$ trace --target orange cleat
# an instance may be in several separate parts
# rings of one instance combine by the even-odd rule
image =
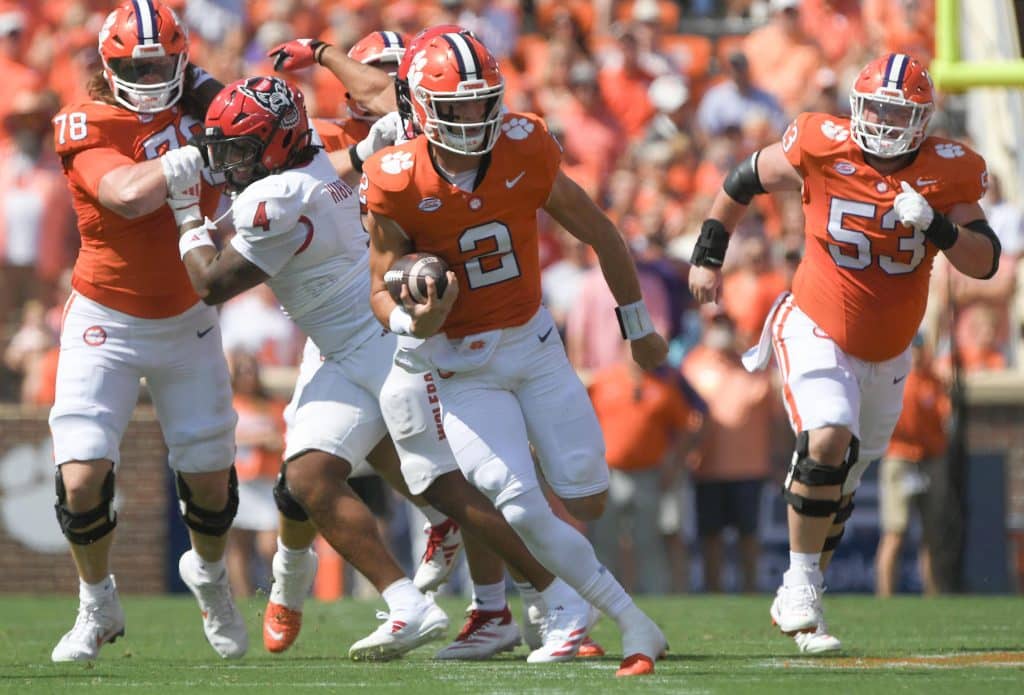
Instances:
[[[596,658],[605,656],[606,653],[603,647],[598,643],[588,636],[583,640],[577,653],[576,658]]]
[[[268,602],[263,621],[263,639],[265,648],[270,652],[275,653],[285,652],[295,641],[301,629],[302,611],[294,611],[280,604]]]
[[[616,677],[625,677],[647,675],[653,674],[655,669],[654,662],[647,656],[643,654],[632,654],[624,659],[616,673]]]

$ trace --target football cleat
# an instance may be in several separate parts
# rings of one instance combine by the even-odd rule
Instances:
[[[179,575],[198,601],[203,617],[203,626],[208,642],[221,657],[227,659],[241,658],[246,652],[248,647],[248,637],[245,623],[233,600],[226,569],[213,581],[203,580],[200,575],[200,559],[194,550],[189,550],[182,555],[179,561]]]
[[[435,604],[432,598],[427,597],[421,609],[415,613],[392,616],[385,612],[378,612],[376,617],[384,621],[373,633],[353,644],[349,651],[349,657],[354,661],[386,661],[397,658],[410,651],[426,643],[443,637],[448,628],[448,619],[444,611]]]
[[[511,651],[521,643],[519,630],[507,606],[502,611],[483,611],[474,608],[469,611],[467,621],[453,643],[442,649],[435,655],[435,659],[448,660],[484,660],[502,652]]]
[[[821,605],[822,588],[811,583],[791,586],[782,585],[778,588],[776,596],[771,604],[770,613],[773,624],[779,627],[780,631],[789,635],[801,632],[812,632],[816,630],[819,622],[823,620],[823,615]]]
[[[576,656],[577,659],[590,658],[598,658],[606,655],[606,650],[589,636],[587,636],[582,642]]]
[[[801,653],[816,654],[839,651],[842,647],[841,642],[838,638],[830,634],[824,620],[821,620],[814,631],[808,632],[800,632],[792,635]]]
[[[295,642],[301,629],[302,617],[302,606],[311,589],[318,567],[318,557],[311,547],[304,561],[299,568],[285,572],[283,557],[279,551],[275,553],[272,563],[273,582],[263,621],[263,639],[265,648],[270,652],[277,653],[285,651]]]
[[[662,631],[653,620],[639,609],[634,607],[635,613],[624,627],[622,637],[624,659],[616,673],[616,677],[625,677],[654,674],[654,660],[663,657],[668,648],[666,639]]]
[[[543,634],[545,613],[544,602],[539,592],[534,592],[532,595],[535,599],[531,600],[522,595],[522,626],[521,630],[523,641],[531,651],[540,648],[544,642]]]
[[[62,637],[51,653],[51,661],[56,662],[85,661],[96,659],[100,648],[107,643],[112,643],[125,634],[125,617],[115,588],[109,599],[98,602],[80,602],[77,617],[73,628]]]
[[[592,621],[592,607],[581,599],[549,607],[544,619],[543,636],[543,644],[528,655],[527,663],[546,663],[568,661],[575,658],[583,641],[586,637]]]
[[[446,581],[453,569],[463,546],[461,533],[457,524],[453,520],[449,519],[436,526],[426,525],[424,531],[428,536],[427,546],[413,580],[414,585],[422,592],[435,590]]]

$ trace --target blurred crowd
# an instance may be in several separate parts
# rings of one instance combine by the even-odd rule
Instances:
[[[927,63],[933,55],[935,3],[931,0],[179,0],[169,0],[190,27],[191,59],[223,82],[271,70],[266,51],[289,38],[313,36],[346,48],[372,30],[387,29],[410,35],[427,25],[453,21],[474,31],[498,58],[506,81],[506,106],[542,114],[564,148],[564,167],[614,219],[635,253],[648,306],[659,330],[671,340],[671,365],[656,375],[631,370],[612,311],[614,303],[589,250],[548,219],[541,219],[544,294],[566,340],[570,358],[589,383],[605,429],[612,475],[610,520],[592,529],[603,558],[612,568],[626,567],[627,589],[659,591],[686,588],[686,557],[680,542],[680,489],[692,484],[707,587],[720,587],[722,529],[733,527],[738,535],[743,589],[753,590],[757,556],[757,505],[764,482],[782,478],[792,442],[772,373],[746,374],[737,356],[756,341],[773,299],[788,286],[801,257],[804,231],[799,195],[759,196],[732,242],[720,308],[697,310],[687,291],[687,260],[710,202],[730,168],[753,151],[778,140],[790,119],[803,110],[848,113],[848,89],[861,65],[885,51],[907,52]],[[0,401],[45,406],[52,402],[59,329],[78,241],[64,177],[53,151],[51,118],[62,104],[87,99],[86,84],[99,67],[96,38],[112,0],[0,1],[0,66],[6,93],[0,108]],[[1024,212],[1002,196],[1003,183],[993,176],[984,205],[1004,250],[997,278],[984,283],[952,273],[939,255],[933,281],[933,301],[925,331],[937,380],[946,385],[956,362],[967,371],[1014,368],[1020,327],[1015,306],[1017,258],[1024,248]],[[281,312],[264,284],[222,307],[224,347],[244,370],[298,365],[303,338]],[[326,70],[318,68],[288,76],[303,89],[312,116],[345,117],[345,91]],[[941,133],[965,140],[958,103],[942,98],[933,124]],[[242,375],[243,422],[273,421],[252,404],[264,396]],[[249,431],[239,450],[278,439]],[[649,558],[642,567],[628,558]]]

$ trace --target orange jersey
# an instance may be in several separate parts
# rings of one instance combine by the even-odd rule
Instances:
[[[922,194],[936,211],[946,213],[957,203],[975,203],[983,196],[987,183],[986,165],[982,157],[961,143],[934,137],[926,138],[913,162],[891,175],[882,175],[866,163],[859,147],[851,140],[849,119],[818,113],[806,113],[799,115],[783,136],[782,146],[791,164],[803,174],[803,207],[805,218],[805,253],[793,281],[794,302],[847,353],[866,361],[881,362],[901,354],[909,345],[923,318],[926,305],[930,272],[937,247],[925,241],[924,235],[898,223],[892,206],[904,180]]]
[[[503,132],[492,151],[482,158],[473,192],[466,192],[439,175],[428,150],[428,142],[423,135],[400,146],[382,149],[364,163],[364,176],[360,187],[361,201],[372,213],[383,215],[398,223],[412,242],[415,250],[440,256],[458,277],[460,295],[441,330],[450,338],[459,338],[480,332],[524,324],[538,311],[541,299],[537,213],[548,199],[560,164],[561,150],[541,118],[533,114],[507,113],[502,123]]]
[[[919,462],[945,454],[947,446],[945,423],[950,415],[951,407],[950,400],[943,383],[931,371],[915,368],[907,376],[904,391],[903,409],[892,436],[887,453],[890,457]]]
[[[350,118],[346,119],[333,119],[313,118],[312,122],[314,129],[319,136],[327,153],[346,149],[356,144],[368,135],[370,127],[368,122]]]
[[[61,158],[72,196],[82,242],[71,282],[76,291],[105,306],[130,315],[146,319],[164,318],[180,314],[199,300],[179,259],[178,230],[170,209],[164,206],[143,217],[127,219],[104,207],[98,202],[98,188],[103,175],[116,168],[156,158],[172,148],[182,147],[201,125],[175,107],[157,114],[138,114],[122,108],[97,102],[68,105],[54,119],[56,152]],[[200,206],[203,214],[213,217],[221,193],[204,183]]]

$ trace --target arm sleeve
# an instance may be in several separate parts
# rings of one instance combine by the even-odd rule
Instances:
[[[262,187],[251,188],[244,192],[235,203],[234,218],[236,233],[231,242],[235,249],[248,261],[270,276],[276,275],[310,238],[314,232],[313,223],[301,213],[302,199],[283,190],[268,190]]]

